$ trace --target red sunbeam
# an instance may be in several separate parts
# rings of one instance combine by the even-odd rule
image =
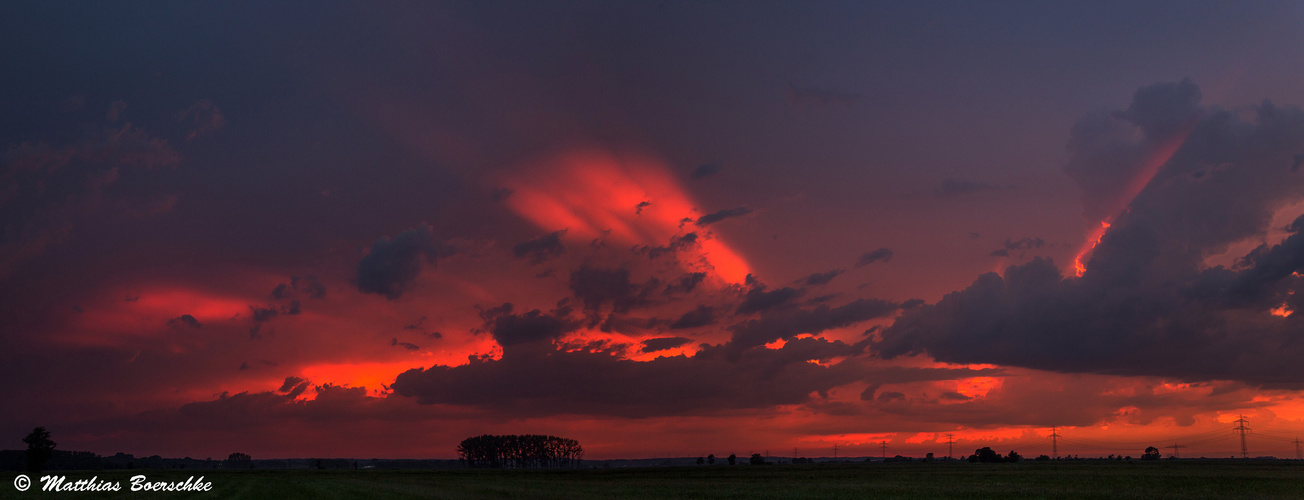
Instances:
[[[1082,247],[1076,255],[1073,263],[1076,276],[1081,277],[1086,271],[1086,264],[1089,260],[1091,253],[1120,214],[1125,211],[1137,197],[1186,141],[1198,122],[1193,120],[1174,134],[1170,139],[1161,143],[1146,157],[1136,175],[1124,190],[1121,197],[1123,201],[1120,213],[1099,221],[1099,227],[1093,230]]]

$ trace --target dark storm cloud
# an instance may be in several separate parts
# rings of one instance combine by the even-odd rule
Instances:
[[[404,342],[399,342],[397,338],[392,338],[390,344],[391,346],[400,347],[409,350],[417,350],[421,348],[415,344]]]
[[[971,369],[967,368],[924,368],[888,365],[867,367],[865,371],[865,380],[871,382],[862,392],[859,397],[862,401],[874,401],[878,391],[885,385],[929,381],[954,380],[962,378],[979,377],[997,377],[1007,374],[1004,370],[997,368]]]
[[[1250,122],[1233,112],[1198,105],[1199,89],[1188,81],[1141,88],[1129,109],[1109,115],[1114,125],[1075,126],[1069,171],[1085,190],[1084,210],[1090,217],[1118,203],[1108,186],[1127,182],[1101,182],[1110,175],[1125,175],[1135,168],[1115,163],[1124,157],[1139,161],[1183,133],[1190,135],[1123,213],[1118,214],[1092,254],[1082,278],[1066,278],[1052,262],[1041,258],[1007,269],[1004,275],[984,274],[967,288],[902,315],[873,346],[884,357],[925,352],[942,362],[993,363],[1058,371],[1177,377],[1189,380],[1231,379],[1273,386],[1304,387],[1304,368],[1295,359],[1304,349],[1304,339],[1298,335],[1304,315],[1274,316],[1268,312],[1283,303],[1295,310],[1304,305],[1294,292],[1304,284],[1296,273],[1304,269],[1304,219],[1290,223],[1286,240],[1254,250],[1233,268],[1204,266],[1205,257],[1227,250],[1227,245],[1266,234],[1275,209],[1303,198],[1304,182],[1286,167],[1292,154],[1304,147],[1304,110],[1264,103],[1256,107]],[[1127,126],[1136,133],[1119,135],[1119,129]]]
[[[284,393],[291,391],[294,387],[300,384],[305,382],[305,380],[301,378],[292,376],[287,376],[278,391]]]
[[[721,169],[720,165],[712,164],[702,164],[695,168],[690,177],[695,180],[707,178],[717,174]]]
[[[905,400],[905,394],[900,392],[890,391],[885,391],[876,398],[878,402],[889,402],[897,400]]]
[[[602,268],[585,266],[572,272],[569,281],[569,286],[575,297],[582,301],[585,312],[596,313],[609,304],[613,312],[627,312],[633,308],[645,305],[653,291],[661,286],[660,282],[653,278],[643,284],[631,282],[629,269],[623,268]]]
[[[501,306],[484,311],[481,316],[486,322],[486,328],[496,341],[506,350],[513,346],[548,340],[555,340],[579,327],[579,323],[569,318],[569,310],[564,308],[550,313],[544,313],[537,309],[520,314],[513,314],[514,305],[510,303],[505,303]]]
[[[325,298],[327,292],[325,286],[314,276],[294,276],[291,280],[291,286],[296,292],[301,293],[310,298],[317,299],[321,299]]]
[[[565,253],[566,248],[560,239],[568,230],[560,230],[535,239],[516,244],[511,251],[516,259],[528,259],[532,265],[537,265]]]
[[[671,330],[693,328],[714,324],[716,317],[714,308],[706,305],[700,305],[691,311],[685,313],[670,325]]]
[[[302,313],[302,304],[298,297],[302,295],[319,299],[324,297],[326,289],[313,277],[292,277],[290,284],[281,283],[268,295],[272,300],[264,306],[249,305],[252,324],[249,328],[250,339],[257,339],[262,337],[262,330],[265,324],[282,315],[294,316]]]
[[[648,353],[670,349],[682,346],[690,343],[694,340],[684,337],[663,337],[647,339],[642,342],[643,346],[640,350],[644,353]]]
[[[301,378],[292,376],[285,377],[283,384],[277,391],[284,394],[288,401],[292,401],[307,390],[310,386],[309,382]]]
[[[831,308],[827,305],[821,305],[813,309],[781,309],[768,312],[757,318],[732,325],[728,329],[732,334],[729,342],[724,346],[728,355],[732,358],[737,356],[745,350],[781,339],[790,339],[802,333],[816,335],[826,330],[848,326],[861,322],[889,316],[899,308],[897,304],[883,300],[862,298],[842,306]]]
[[[680,236],[672,237],[668,245],[655,247],[645,246],[639,246],[634,249],[636,253],[645,253],[651,259],[655,259],[663,255],[672,254],[685,250],[694,248],[698,246],[699,235],[695,232],[690,232]]]
[[[193,316],[189,314],[185,314],[171,319],[167,321],[167,326],[175,328],[188,327],[197,329],[202,327],[202,324]]]
[[[274,299],[288,299],[294,297],[294,292],[290,285],[286,284],[281,284],[272,290],[271,297]]]
[[[1139,89],[1135,92],[1132,103],[1127,110],[1089,114],[1077,121],[1072,129],[1068,147],[1071,157],[1064,170],[1083,191],[1082,201],[1085,215],[1091,224],[1108,219],[1121,211],[1129,201],[1125,198],[1129,185],[1145,167],[1146,161],[1168,142],[1180,140],[1193,127],[1201,122],[1201,116],[1207,111],[1224,116],[1228,113],[1221,110],[1207,110],[1199,105],[1201,94],[1200,88],[1188,79],[1177,83],[1161,83]],[[1204,127],[1218,127],[1206,118]]]
[[[264,322],[269,321],[281,313],[277,308],[269,308],[255,307],[251,306],[251,317],[256,322]]]
[[[393,300],[398,299],[406,289],[419,275],[422,260],[433,266],[439,258],[450,256],[454,252],[436,240],[431,226],[424,223],[399,234],[392,239],[382,237],[373,244],[368,254],[360,260],[357,267],[356,284],[360,292],[379,294]]]
[[[764,285],[757,285],[748,290],[735,311],[739,314],[748,314],[787,305],[802,294],[801,290],[786,287],[768,292]]]
[[[253,393],[247,392],[232,394],[224,392],[213,400],[185,404],[178,409],[180,419],[201,423],[206,428],[235,429],[247,429],[250,424],[264,422],[269,418],[274,418],[283,423],[287,419],[300,419],[316,421],[340,419],[345,420],[358,418],[366,415],[366,408],[380,400],[367,396],[367,389],[362,387],[345,387],[329,384],[311,386],[309,382],[301,382],[284,395],[269,391]],[[297,397],[310,388],[314,390],[315,396],[312,400],[296,401]]]
[[[844,272],[840,269],[836,269],[825,272],[812,274],[804,279],[804,284],[807,286],[814,286],[826,284],[832,281],[837,276]]]
[[[576,350],[546,348],[505,351],[501,359],[473,359],[471,363],[456,367],[442,366],[410,370],[399,375],[392,386],[396,395],[416,398],[417,403],[463,405],[508,410],[517,415],[587,414],[638,417],[703,413],[732,409],[760,408],[807,402],[813,392],[824,391],[863,378],[862,369],[853,361],[824,366],[806,362],[812,359],[828,360],[861,352],[858,348],[836,341],[807,338],[791,340],[781,349],[749,349],[732,362],[721,347],[706,347],[693,356],[662,357],[646,363],[628,360],[601,346]]]
[[[935,197],[947,199],[965,195],[988,191],[1002,191],[1008,187],[983,182],[949,179],[944,179],[934,191]]]
[[[864,254],[863,254],[855,264],[854,267],[862,267],[877,262],[885,262],[890,261],[894,254],[893,250],[889,248],[880,248]]]
[[[721,221],[730,218],[742,216],[752,212],[752,210],[744,206],[722,210],[702,216],[695,221],[695,224],[700,227],[704,227]]]
[[[683,294],[690,293],[700,285],[706,277],[706,273],[703,272],[687,273],[677,280],[667,285],[664,290],[664,295]]]
[[[808,358],[826,360],[859,352],[858,348],[818,339],[798,339],[777,350],[757,349],[736,363],[722,359],[716,347],[694,356],[663,357],[651,362],[630,362],[598,348],[565,353],[562,349],[505,353],[502,359],[476,358],[468,365],[411,370],[400,375],[392,387],[396,397],[370,397],[364,388],[317,385],[296,377],[288,377],[277,391],[224,393],[212,400],[185,404],[177,410],[129,416],[135,427],[146,421],[151,431],[185,422],[207,429],[230,429],[245,433],[251,424],[272,421],[340,421],[351,425],[365,419],[397,419],[429,413],[400,410],[404,398],[415,398],[419,404],[444,404],[506,410],[515,416],[584,415],[632,417],[703,414],[738,409],[759,409],[788,404],[802,404],[811,409],[828,405],[828,390],[857,380],[870,382],[872,388],[892,384],[1002,375],[996,370],[887,367],[870,366],[851,360],[828,367],[805,362]],[[927,421],[929,408],[917,406],[886,408],[882,410],[909,412],[918,421]],[[994,408],[974,408],[979,415],[970,418],[981,426]],[[310,388],[317,396],[309,401],[296,399]],[[858,405],[847,405],[845,414],[860,413]],[[537,373],[549,373],[554,377],[538,377]],[[109,427],[122,430],[122,422]],[[611,377],[593,377],[598,372]],[[1109,402],[1128,401],[1112,398]]]
[[[271,293],[272,298],[278,300],[285,300],[294,299],[301,296],[316,299],[324,299],[326,294],[326,289],[315,276],[293,276],[289,284],[283,283],[278,285]]]

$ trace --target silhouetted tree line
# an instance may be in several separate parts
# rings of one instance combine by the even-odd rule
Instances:
[[[975,454],[969,456],[967,460],[972,463],[991,463],[1014,462],[1018,462],[1022,460],[1022,456],[1012,450],[1007,456],[1003,456],[993,450],[989,447],[985,447],[975,451]]]
[[[574,467],[578,466],[583,455],[583,449],[576,440],[544,435],[484,435],[465,439],[458,445],[459,458],[470,467],[485,468],[543,468]]]

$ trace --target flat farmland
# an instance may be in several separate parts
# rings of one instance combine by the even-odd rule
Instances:
[[[41,492],[39,480],[27,492],[18,492],[11,484],[17,473],[7,473],[0,498],[86,498],[163,497],[214,498],[422,498],[453,499],[514,498],[544,499],[691,498],[731,499],[806,498],[1085,498],[1089,499],[1224,498],[1304,498],[1304,462],[1211,461],[1085,462],[1026,462],[1018,464],[921,463],[907,464],[840,464],[587,469],[583,470],[313,470],[105,471],[65,472],[69,481],[97,478],[122,484],[122,492]],[[211,492],[161,493],[129,492],[131,475],[144,474],[151,481],[184,481],[192,475],[202,474],[212,485]]]

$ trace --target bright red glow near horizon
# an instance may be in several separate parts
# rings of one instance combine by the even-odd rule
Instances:
[[[751,271],[745,259],[717,236],[694,226],[692,221],[700,217],[696,204],[664,164],[647,158],[592,151],[565,154],[527,169],[524,174],[508,179],[506,183],[513,192],[507,200],[508,206],[519,215],[547,232],[566,230],[565,238],[587,242],[608,237],[627,245],[665,246],[673,237],[695,230],[699,233],[700,255],[716,277],[730,283],[741,283]],[[684,262],[690,267],[696,262]]]
[[[325,363],[309,365],[299,369],[299,376],[317,385],[328,384],[357,388],[365,387],[370,395],[383,391],[385,386],[393,382],[398,375],[404,372],[416,368],[420,368],[421,362],[406,361]]]
[[[1000,388],[1003,383],[1003,379],[998,377],[975,377],[961,380],[958,383],[957,392],[971,398],[984,397],[992,390]]]

